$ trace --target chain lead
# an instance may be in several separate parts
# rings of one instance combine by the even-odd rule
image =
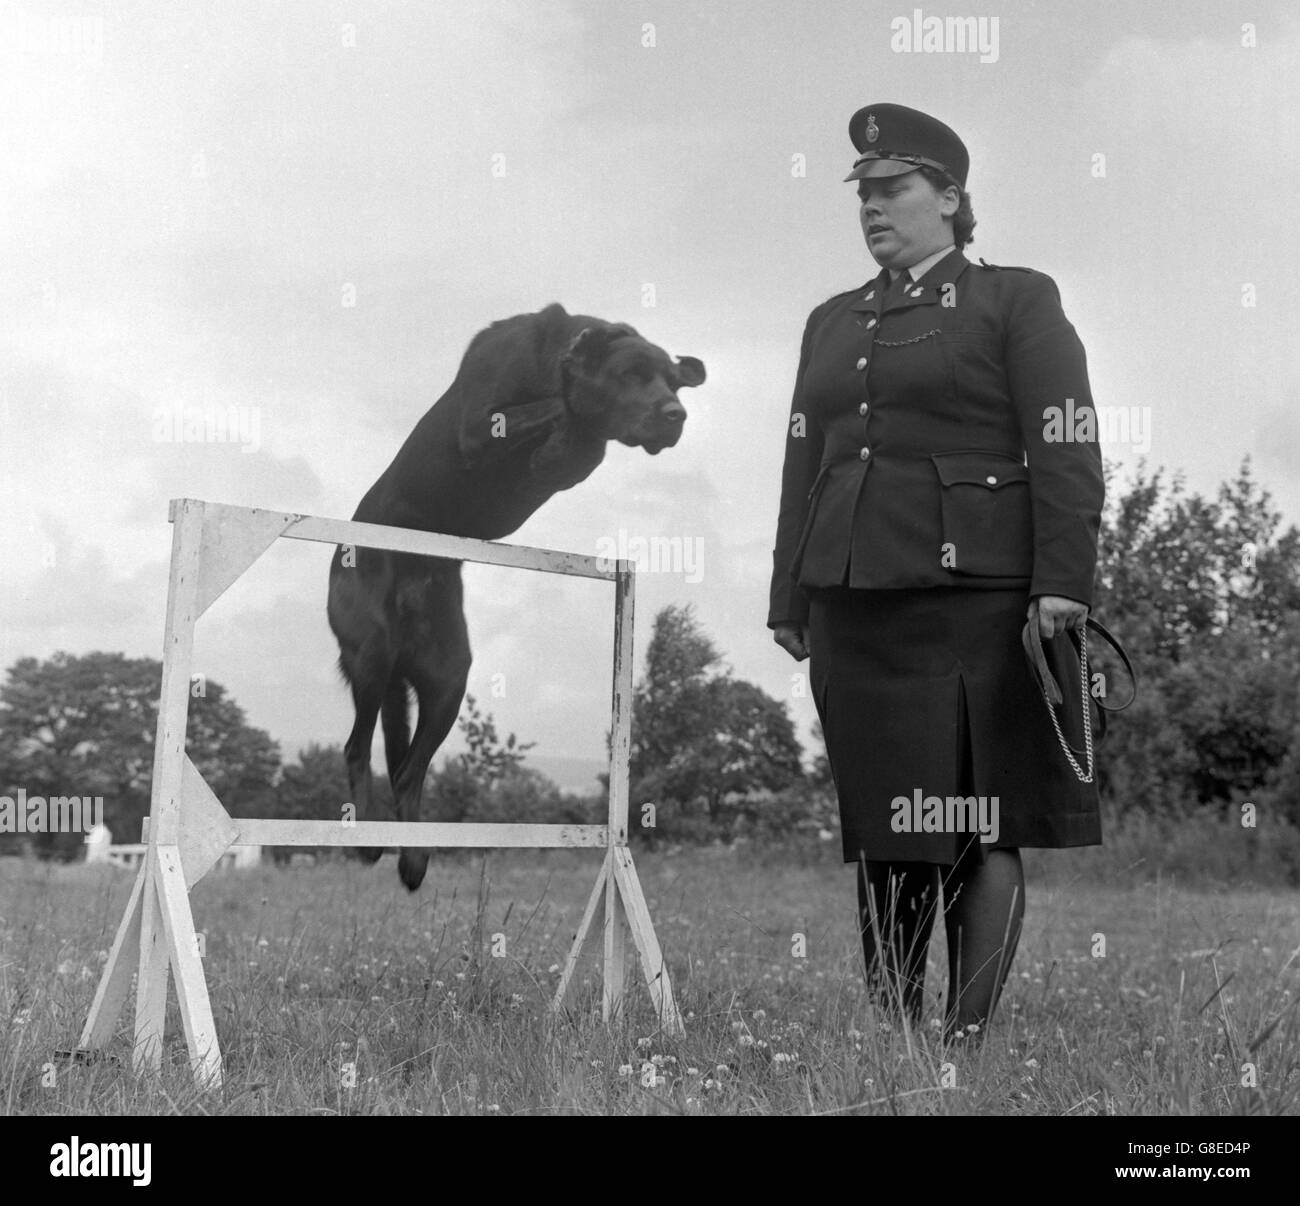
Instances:
[[[1043,698],[1061,747],[1080,782],[1088,784],[1093,782],[1095,766],[1091,719],[1087,649],[1087,632],[1085,628],[1080,631],[1080,657],[1081,691],[1083,710],[1083,722],[1087,771],[1085,776],[1063,734],[1057,714],[1045,689],[1043,693]]]

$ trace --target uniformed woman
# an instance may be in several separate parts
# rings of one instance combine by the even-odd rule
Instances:
[[[1083,350],[1050,277],[1030,269],[971,264],[962,252],[975,225],[967,191],[968,152],[952,129],[924,113],[889,103],[858,110],[850,122],[861,227],[879,275],[815,308],[804,331],[787,437],[768,624],[781,646],[799,661],[810,656],[811,680],[839,802],[845,861],[858,864],[859,908],[868,981],[883,1007],[920,1021],[928,939],[941,902],[951,974],[944,1029],[948,1037],[975,1035],[989,1020],[1014,955],[1025,907],[1020,847],[1065,847],[1100,843],[1097,789],[1066,760],[1020,639],[1033,600],[1043,641],[1061,674],[1072,662],[1066,629],[1082,627],[1091,604],[1103,486],[1100,449],[1077,417],[1092,405]]]

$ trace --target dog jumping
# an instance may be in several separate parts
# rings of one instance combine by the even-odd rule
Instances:
[[[450,388],[421,419],[392,462],[362,499],[353,520],[494,541],[514,533],[549,497],[586,479],[601,462],[611,439],[655,454],[678,443],[686,416],[677,391],[705,381],[705,366],[695,357],[672,358],[627,325],[569,313],[556,304],[494,323],[472,339]],[[456,721],[471,665],[459,561],[340,546],[331,559],[327,613],[340,649],[339,667],[351,690],[356,718],[344,748],[350,789],[359,817],[372,817],[371,749],[375,725],[382,718],[387,768],[398,820],[418,821],[422,789],[429,764]],[[426,874],[429,850],[407,848],[399,853],[399,876],[409,890],[417,889]],[[410,693],[418,705],[414,734],[410,731]],[[360,854],[373,863],[383,850],[365,847]]]

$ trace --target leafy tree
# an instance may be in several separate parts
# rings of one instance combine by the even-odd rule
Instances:
[[[457,721],[468,745],[467,751],[448,759],[441,769],[429,775],[425,789],[426,810],[434,820],[447,821],[550,823],[591,823],[590,807],[565,795],[547,776],[524,764],[524,754],[536,744],[519,742],[513,733],[500,738],[492,714],[482,714],[473,695],[466,695],[466,713]]]
[[[137,841],[149,806],[161,665],[156,659],[130,659],[119,653],[95,652],[79,656],[59,653],[44,661],[25,657],[12,665],[0,690],[0,789],[12,797],[20,786],[31,796],[72,795],[103,796],[105,820],[118,842]],[[190,699],[187,753],[228,810],[253,816],[266,806],[279,765],[278,748],[264,731],[247,726],[243,713],[220,685],[208,680],[204,695]],[[39,852],[73,858],[80,846],[81,835],[36,835],[32,844]]]
[[[634,690],[634,722],[630,769],[634,801],[654,801],[657,809],[656,826],[687,839],[728,834],[736,820],[735,800],[757,792],[778,792],[802,781],[801,750],[785,705],[748,682],[731,677],[713,643],[700,630],[690,607],[667,606],[658,615],[647,651],[645,675]]]
[[[1100,786],[1121,809],[1180,810],[1208,805],[1231,809],[1288,780],[1300,717],[1300,534],[1293,525],[1284,531],[1267,493],[1255,483],[1247,459],[1233,481],[1221,485],[1213,501],[1187,492],[1182,478],[1140,468],[1125,491],[1113,495],[1103,522],[1096,595],[1099,615],[1136,657],[1142,687],[1137,704],[1115,719],[1099,754]],[[1300,822],[1300,804],[1275,793],[1276,811]],[[1099,661],[1108,681],[1119,681],[1118,667]]]
[[[469,750],[459,756],[465,768],[478,779],[488,785],[500,779],[512,769],[522,766],[526,752],[536,743],[518,743],[513,732],[502,742],[498,735],[492,715],[481,716],[474,695],[466,694],[466,714],[459,718],[458,724],[465,736]]]

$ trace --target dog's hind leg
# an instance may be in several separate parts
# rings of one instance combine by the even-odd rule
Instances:
[[[351,688],[355,712],[354,724],[344,747],[350,790],[358,819],[375,820],[374,789],[371,772],[371,752],[375,727],[386,698],[393,675],[394,652],[385,629],[375,628],[361,645],[343,648],[340,664]],[[362,860],[373,863],[382,856],[383,847],[360,847],[357,851]]]
[[[455,724],[464,695],[472,659],[467,630],[461,606],[458,573],[452,597],[436,610],[428,642],[423,644],[415,657],[401,666],[404,675],[413,682],[418,700],[418,719],[410,748],[393,781],[397,815],[403,820],[418,821],[425,777],[433,757]],[[402,848],[399,858],[399,876],[409,890],[419,888],[427,869],[430,850]]]
[[[451,672],[430,691],[419,691],[419,717],[410,750],[394,783],[397,812],[402,819],[418,820],[425,777],[432,758],[454,725],[464,696],[469,667],[467,662],[462,669]],[[406,887],[414,892],[425,876],[430,853],[428,849],[402,848],[399,859],[399,874]]]
[[[346,741],[344,750],[352,799],[358,819],[374,820],[372,804],[373,788],[370,763],[372,740],[382,701],[382,689],[371,682],[365,682],[354,679],[352,683],[352,694],[356,714],[353,727]],[[372,863],[378,860],[384,851],[382,847],[358,847],[358,854],[364,861]]]
[[[397,773],[408,754],[411,740],[409,713],[410,695],[408,685],[400,671],[395,671],[383,698],[381,717],[388,777],[396,798],[396,781]]]

